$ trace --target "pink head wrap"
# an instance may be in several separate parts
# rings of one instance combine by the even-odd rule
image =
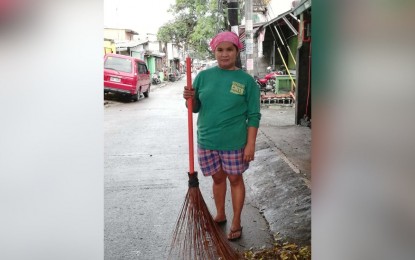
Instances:
[[[240,41],[239,38],[235,33],[227,31],[226,31],[218,33],[212,40],[211,39],[210,46],[212,51],[214,52],[216,48],[220,43],[225,42],[230,42],[237,46],[237,47],[240,51],[243,47],[243,45]]]

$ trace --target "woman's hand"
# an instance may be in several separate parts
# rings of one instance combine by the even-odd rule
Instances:
[[[249,163],[249,162],[254,160],[255,148],[255,144],[249,144],[249,143],[245,146],[244,151],[243,159],[244,161]]]
[[[186,86],[184,88],[183,94],[183,98],[187,100],[187,99],[192,98],[194,98],[194,93],[196,92],[192,89],[193,90],[188,90]]]
[[[200,107],[200,101],[196,98],[195,94],[195,90],[193,89],[189,90],[185,85],[183,92],[183,98],[186,99],[186,108],[188,105],[188,103],[191,99],[192,103],[192,110],[195,114],[196,113],[199,111]]]

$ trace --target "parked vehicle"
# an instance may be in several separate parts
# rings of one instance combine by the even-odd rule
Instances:
[[[168,80],[172,82],[176,81],[176,75],[173,73],[169,73],[168,76]]]
[[[152,84],[157,85],[161,83],[160,76],[156,73],[155,72],[152,76]]]
[[[182,76],[180,72],[178,71],[180,70],[174,69],[168,74],[168,80],[173,82],[178,80],[181,79]]]
[[[280,66],[280,69],[277,71],[272,71],[271,67],[267,67],[267,74],[263,77],[265,78],[259,78],[258,76],[254,76],[255,79],[257,83],[260,87],[260,90],[266,93],[267,92],[275,92],[276,78],[278,76],[287,74],[286,71],[283,66]]]
[[[266,79],[261,79],[257,76],[254,76],[254,78],[260,88],[260,91],[265,93],[268,92],[273,92],[273,89],[275,89],[272,84],[272,81],[264,80]]]
[[[259,78],[258,76],[254,76],[255,79],[257,83],[260,87],[260,90],[266,93],[267,92],[275,92],[275,80],[277,73],[273,72],[266,74],[264,78]]]
[[[151,83],[150,74],[144,61],[133,57],[111,53],[104,56],[104,93],[115,93],[129,96],[135,101],[137,101],[143,93],[145,98],[149,96]]]

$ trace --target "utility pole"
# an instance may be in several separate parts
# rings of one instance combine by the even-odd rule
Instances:
[[[228,20],[230,28],[227,28],[231,31],[234,32],[238,35],[239,35],[238,28],[238,11],[239,7],[238,4],[238,0],[228,0],[228,7],[227,5],[228,13]]]
[[[228,3],[228,18],[230,29],[230,31],[234,32],[235,34],[239,36],[238,14],[239,8],[238,0],[229,0]],[[240,68],[242,67],[241,62],[240,55],[238,55],[236,63],[236,66]]]
[[[253,44],[253,19],[252,21],[253,5],[252,0],[246,0],[245,3],[245,45],[246,63],[246,67],[247,73],[249,73],[252,77],[253,75]]]

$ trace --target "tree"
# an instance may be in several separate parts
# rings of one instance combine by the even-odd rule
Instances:
[[[176,0],[176,4],[170,7],[169,12],[174,13],[174,19],[163,25],[159,30],[157,34],[158,40],[165,42],[172,42],[180,46],[189,51],[193,51],[195,58],[203,59],[211,55],[209,51],[209,40],[216,34],[218,29],[217,26],[219,19],[222,14],[218,12],[218,0]]]

